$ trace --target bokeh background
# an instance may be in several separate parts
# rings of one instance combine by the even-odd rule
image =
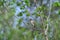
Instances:
[[[60,0],[0,0],[0,40],[60,40]],[[33,27],[30,21],[31,18],[35,23]]]

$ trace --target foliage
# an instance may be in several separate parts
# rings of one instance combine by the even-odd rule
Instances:
[[[46,40],[46,36],[48,39],[49,40],[60,40],[60,23],[59,25],[60,21],[60,8],[59,10],[60,6],[60,2],[52,2],[52,5],[50,1],[52,0],[50,0],[48,4],[43,3],[44,0],[39,0],[41,1],[37,0],[32,0],[34,1],[28,0],[0,0],[0,40]],[[34,20],[35,23],[34,28],[30,21],[30,19]],[[17,12],[16,8],[20,8],[18,10],[20,9],[19,13],[18,11],[16,15],[16,10]],[[48,25],[48,29],[46,33],[48,34],[46,35],[45,36],[45,32],[47,28]]]

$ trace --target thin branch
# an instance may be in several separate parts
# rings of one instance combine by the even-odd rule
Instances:
[[[48,33],[49,23],[50,19],[49,21],[50,17],[51,11],[51,6],[52,2],[51,4],[52,0],[50,0],[49,5],[49,14],[47,18],[47,23],[48,21],[47,26],[45,30],[45,36],[46,40],[48,40]]]

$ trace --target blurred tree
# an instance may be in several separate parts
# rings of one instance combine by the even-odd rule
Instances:
[[[60,40],[60,30],[59,32],[60,28],[60,24],[59,26],[60,20],[60,2],[53,2],[57,0],[51,1],[53,0],[0,0],[0,40]],[[15,14],[17,10],[16,11],[17,6],[20,10],[20,12],[16,14],[18,16],[15,16]],[[34,20],[34,28],[30,21],[30,19]],[[14,27],[15,20],[18,19],[17,22],[17,23]],[[16,25],[16,29],[15,27]]]

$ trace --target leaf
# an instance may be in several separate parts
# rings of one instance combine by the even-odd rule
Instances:
[[[11,0],[14,2],[16,2],[16,0]]]
[[[17,6],[20,6],[22,3],[23,2],[17,2]]]
[[[20,9],[24,9],[25,7],[25,5],[24,5],[20,7]]]
[[[59,8],[60,7],[60,3],[58,3]]]
[[[23,16],[22,12],[21,12],[16,16]]]
[[[23,18],[20,18],[18,22],[20,24],[23,20]]]
[[[30,14],[28,10],[27,9],[23,12],[26,13],[26,16],[30,16]]]
[[[40,6],[36,8],[36,10],[37,12],[41,10],[41,6]]]
[[[30,3],[29,0],[24,0],[27,6],[30,7]]]
[[[36,16],[40,16],[40,14],[36,14]]]
[[[30,3],[26,3],[27,6],[30,7]]]
[[[60,7],[60,3],[58,2],[56,2],[52,5],[55,7]]]
[[[30,13],[27,13],[26,16],[30,16]]]
[[[60,9],[58,13],[60,16]]]
[[[24,13],[28,12],[27,8],[24,12],[26,12]]]
[[[0,2],[0,6],[4,5],[3,4],[3,2]]]

